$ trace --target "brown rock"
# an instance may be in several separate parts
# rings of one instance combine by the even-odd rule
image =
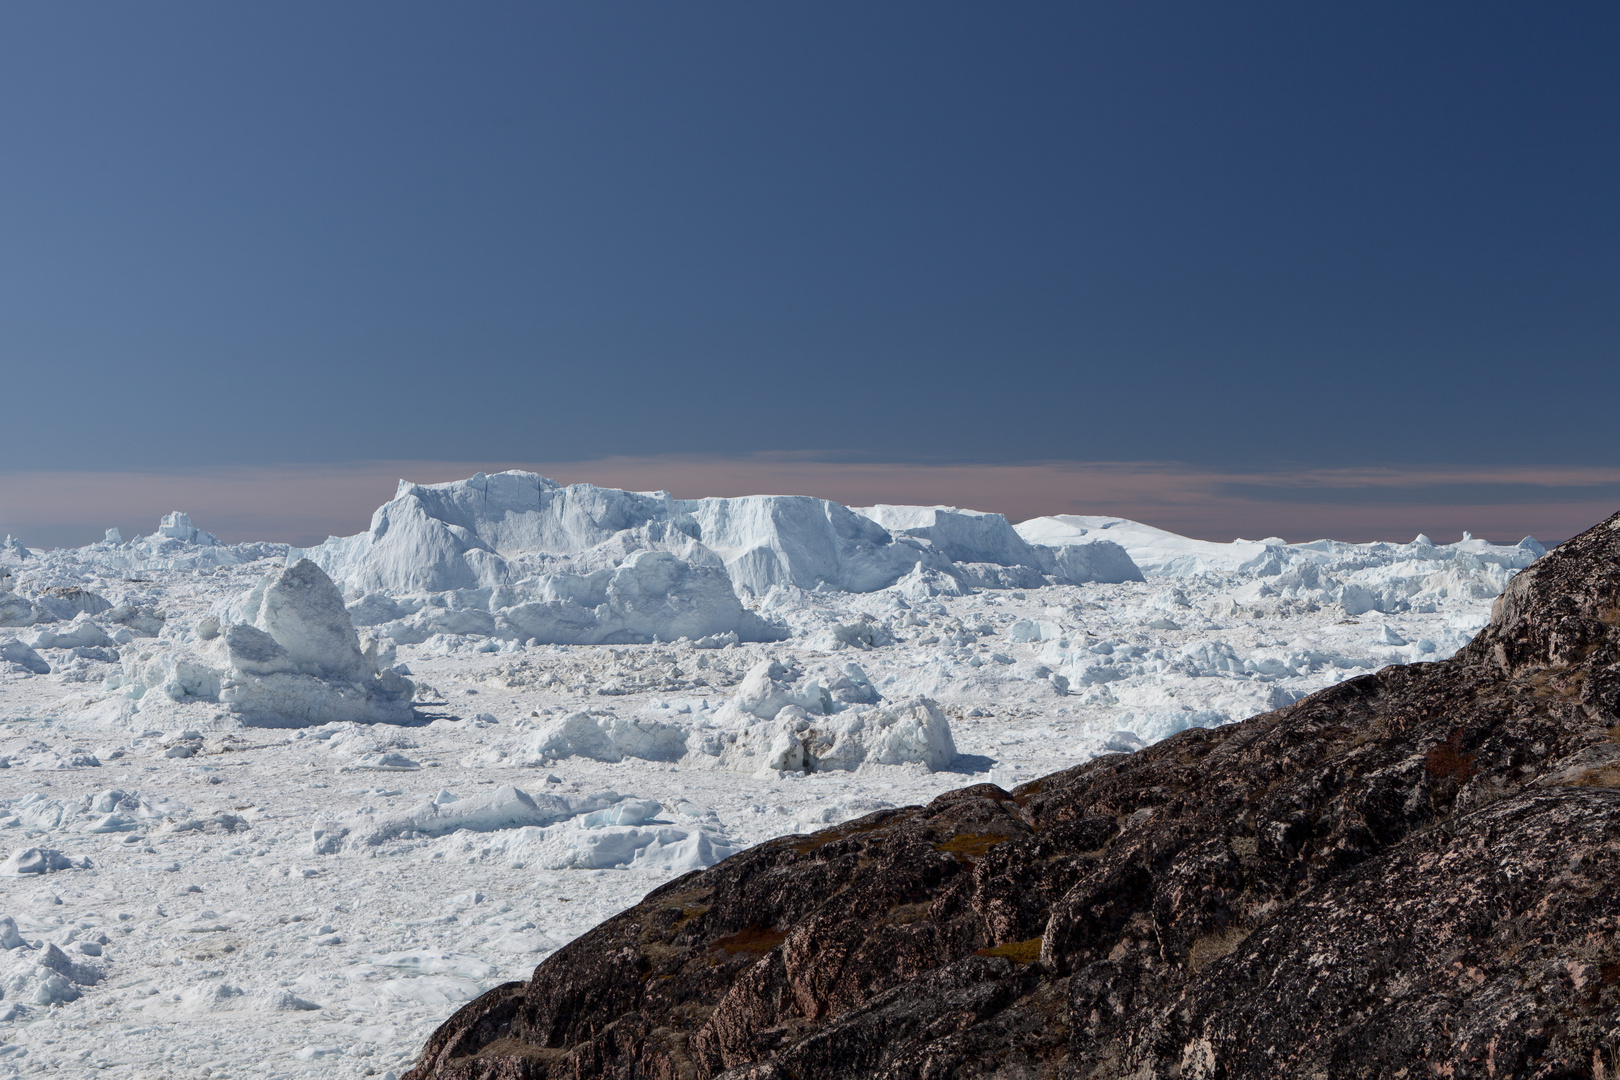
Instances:
[[[462,1009],[432,1036],[407,1080],[590,1077],[753,1080],[972,1077],[1614,1077],[1620,1062],[1620,565],[1620,514],[1553,551],[1514,579],[1479,638],[1450,661],[1384,669],[1234,726],[1185,732],[1131,756],[1109,756],[1007,792],[985,784],[946,794],[926,807],[884,811],[811,836],[781,838],[668,884],[544,961],[529,982],[503,985]]]

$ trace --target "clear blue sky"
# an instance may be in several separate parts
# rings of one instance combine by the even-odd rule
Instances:
[[[871,461],[1167,460],[1250,468],[1437,462],[1620,466],[1620,4],[524,3],[9,3],[0,16],[0,467],[92,469],[380,459],[567,461],[613,454],[819,452]]]

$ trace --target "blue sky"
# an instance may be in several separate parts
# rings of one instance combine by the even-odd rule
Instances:
[[[0,19],[0,471],[130,473],[375,461],[587,463],[609,458],[756,459],[947,466],[1066,462],[1170,462],[1216,472],[1235,495],[1259,473],[1450,466],[1446,480],[1400,485],[1390,505],[1479,505],[1536,503],[1538,491],[1502,468],[1540,468],[1548,502],[1620,493],[1614,481],[1557,470],[1620,467],[1613,417],[1620,394],[1620,8],[1610,4],[575,4],[152,4],[6,5]],[[0,528],[59,525],[0,509]],[[1380,501],[1351,484],[1323,505]],[[1272,501],[1306,498],[1286,482],[1266,488]]]

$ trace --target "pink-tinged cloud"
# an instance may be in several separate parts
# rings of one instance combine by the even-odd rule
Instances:
[[[263,539],[307,544],[364,530],[375,507],[393,496],[399,477],[429,484],[507,468],[527,468],[564,482],[663,491],[687,498],[768,493],[814,495],[853,505],[888,503],[946,504],[1004,513],[1013,522],[1047,514],[1099,514],[1132,518],[1184,534],[1217,540],[1279,536],[1295,541],[1319,538],[1408,540],[1420,530],[1440,541],[1466,531],[1500,540],[1534,535],[1548,542],[1562,540],[1620,508],[1620,469],[1433,466],[1376,469],[1212,470],[1174,462],[1057,462],[1003,465],[832,462],[794,455],[761,455],[747,458],[629,457],[559,463],[388,461],[154,472],[0,472],[0,533],[11,532],[35,547],[83,544],[116,525],[126,537],[152,530],[160,514],[178,509],[228,541]]]

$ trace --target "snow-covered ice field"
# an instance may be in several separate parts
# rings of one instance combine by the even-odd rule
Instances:
[[[523,978],[554,949],[667,880],[773,836],[813,829],[987,779],[1006,786],[1110,752],[1129,752],[1184,728],[1232,722],[1381,666],[1447,657],[1479,630],[1508,578],[1542,552],[1538,544],[1198,542],[1117,518],[1052,517],[1010,526],[998,516],[928,507],[851,508],[807,498],[675,500],[508,473],[431,487],[404,484],[364,533],[302,551],[271,543],[223,545],[176,513],[151,536],[50,552],[0,546],[0,840],[0,1073],[146,1077],[381,1076],[402,1072],[428,1033],[461,1003],[501,981]]]

